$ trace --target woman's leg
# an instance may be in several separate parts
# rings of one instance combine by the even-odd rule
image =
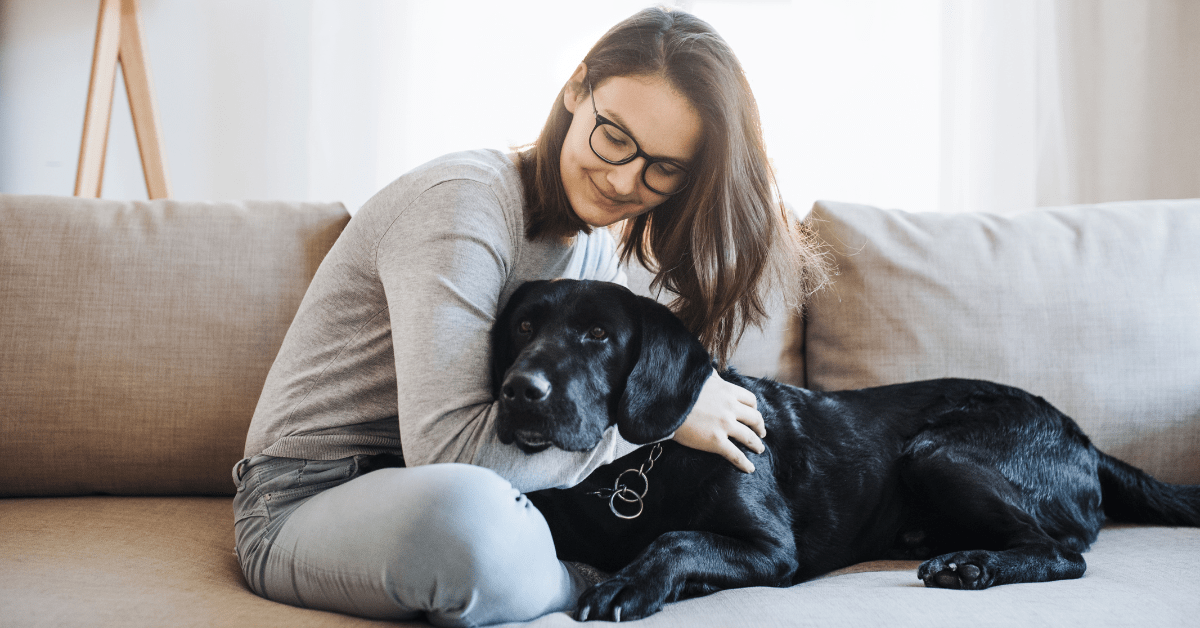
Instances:
[[[343,612],[371,618],[408,619],[423,611],[434,625],[467,626],[526,620],[571,607],[586,584],[577,572],[557,560],[550,532],[540,512],[503,478],[484,468],[454,463],[410,468],[387,468],[356,477],[291,505],[267,490],[262,497],[269,516],[260,546],[241,557],[250,583],[263,597],[299,606]]]

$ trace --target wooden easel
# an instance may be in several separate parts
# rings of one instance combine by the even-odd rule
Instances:
[[[100,9],[74,196],[98,198],[101,191],[117,64],[121,64],[148,192],[149,199],[169,198],[171,194],[162,150],[161,127],[154,100],[150,75],[145,53],[138,0],[101,0]]]

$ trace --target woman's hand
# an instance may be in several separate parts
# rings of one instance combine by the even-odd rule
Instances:
[[[767,435],[762,415],[757,411],[757,400],[753,393],[741,387],[723,380],[715,370],[703,386],[699,396],[691,412],[671,439],[687,447],[720,455],[746,474],[754,472],[754,466],[747,457],[732,441],[740,442],[755,453],[762,453],[765,449],[761,439]]]

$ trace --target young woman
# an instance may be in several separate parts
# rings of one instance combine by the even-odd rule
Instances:
[[[746,325],[760,322],[766,289],[788,285],[803,290],[821,268],[776,199],[752,95],[733,52],[707,24],[683,12],[650,8],[620,23],[596,44],[565,85],[536,144],[516,154],[479,151],[447,155],[407,173],[364,204],[324,259],[311,283],[266,382],[248,434],[244,460],[234,467],[237,551],[247,582],[259,595],[285,603],[376,618],[404,619],[423,614],[436,625],[476,625],[528,619],[570,607],[587,583],[577,566],[558,562],[546,523],[522,492],[577,484],[596,468],[636,449],[611,428],[600,446],[589,452],[549,450],[530,456],[499,442],[494,430],[496,406],[488,377],[488,332],[495,315],[518,286],[526,280],[563,277],[624,281],[610,226],[624,222],[622,253],[658,269],[656,282],[677,296],[674,309],[723,362]],[[748,473],[754,468],[734,443],[762,451],[763,424],[752,395],[713,373],[692,412],[673,438],[686,446],[717,453]]]

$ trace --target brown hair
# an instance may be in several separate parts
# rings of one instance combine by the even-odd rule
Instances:
[[[748,324],[759,326],[766,319],[768,294],[780,293],[789,306],[797,307],[828,277],[824,260],[806,227],[795,222],[778,198],[776,183],[765,152],[757,106],[737,58],[723,39],[705,22],[685,12],[666,8],[647,8],[610,29],[584,58],[588,82],[595,86],[615,76],[656,76],[686,97],[701,116],[704,138],[691,167],[691,185],[646,213],[625,222],[621,256],[623,262],[633,257],[656,274],[652,287],[676,295],[670,306],[723,366]],[[521,172],[528,210],[527,238],[562,237],[591,229],[572,211],[560,178],[559,157],[573,117],[563,103],[565,90],[580,87],[567,84],[559,94],[546,123],[531,150],[521,152]]]

